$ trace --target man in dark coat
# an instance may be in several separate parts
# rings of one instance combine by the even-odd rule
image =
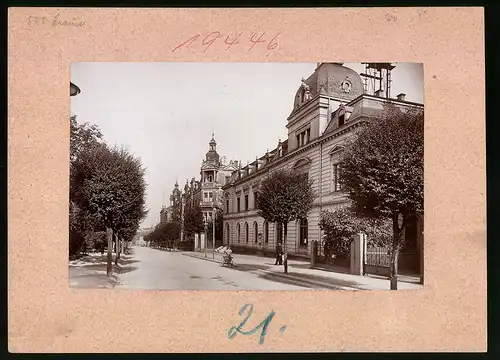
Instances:
[[[282,247],[281,242],[278,242],[276,246],[276,260],[275,265],[282,265],[282,257],[283,251]]]

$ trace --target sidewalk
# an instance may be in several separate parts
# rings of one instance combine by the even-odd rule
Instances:
[[[107,254],[95,253],[90,253],[78,259],[69,261],[69,284],[70,288],[89,288],[93,289],[98,288],[103,288],[105,289],[114,288],[118,280],[118,275],[121,269],[121,265],[129,255],[122,254],[122,259],[119,260],[119,264],[115,266],[115,254],[113,254],[113,273],[109,278],[107,275]]]
[[[281,280],[286,279],[303,286],[311,288],[350,290],[390,290],[389,280],[384,278],[368,276],[359,276],[309,268],[310,263],[308,261],[294,260],[288,260],[288,274],[283,273],[283,266],[274,265],[274,258],[237,254],[232,253],[235,267],[231,268],[237,271],[248,271],[260,274],[264,273],[270,280]],[[207,251],[207,258],[204,252],[182,252],[183,255],[192,257],[207,261],[222,263],[222,254],[215,253],[214,259],[212,253]],[[398,290],[408,290],[421,289],[422,285],[409,282],[404,282],[398,281]]]

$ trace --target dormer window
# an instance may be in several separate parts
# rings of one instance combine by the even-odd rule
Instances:
[[[339,127],[344,125],[345,123],[345,113],[343,113],[339,115],[338,121],[338,125]]]

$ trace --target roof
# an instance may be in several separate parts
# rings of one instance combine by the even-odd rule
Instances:
[[[294,111],[298,110],[305,102],[303,98],[304,91],[308,91],[311,99],[319,94],[348,101],[352,100],[362,94],[364,90],[363,82],[361,77],[356,71],[344,66],[340,63],[321,63],[316,69],[313,74],[308,77],[297,90],[294,101]]]

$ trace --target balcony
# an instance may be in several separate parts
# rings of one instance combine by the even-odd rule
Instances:
[[[201,182],[202,188],[202,189],[211,188],[220,188],[222,185],[217,182],[203,182],[202,184]]]
[[[200,207],[205,208],[209,207],[212,208],[214,204],[213,201],[200,201]]]

